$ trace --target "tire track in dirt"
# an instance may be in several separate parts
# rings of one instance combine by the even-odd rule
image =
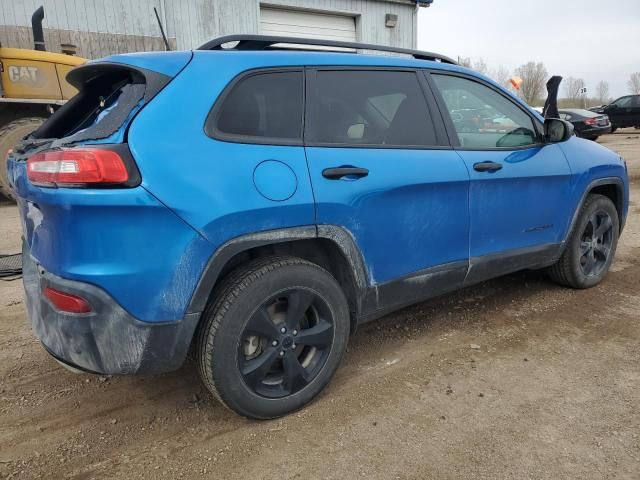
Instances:
[[[76,376],[60,368],[31,337],[21,304],[0,309],[0,478],[246,478],[247,474],[264,478],[496,478],[640,478],[640,362],[640,291],[640,222],[635,215],[629,219],[612,272],[601,286],[585,291],[569,290],[552,285],[540,271],[514,274],[397,312],[379,321],[362,326],[351,341],[344,365],[319,399],[304,410],[278,421],[254,422],[233,415],[208,396],[191,365],[171,374],[143,378]],[[16,289],[19,285],[0,285],[0,299],[7,288]]]

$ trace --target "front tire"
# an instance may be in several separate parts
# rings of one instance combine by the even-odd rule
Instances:
[[[619,220],[616,208],[610,198],[595,194],[589,196],[579,214],[573,229],[569,237],[564,251],[558,262],[549,268],[548,272],[552,280],[562,285],[580,289],[589,288],[601,282],[607,274],[614,257],[617,246],[619,233]]]
[[[217,289],[213,299],[203,315],[203,324],[199,331],[197,357],[200,374],[205,385],[224,405],[241,415],[257,419],[276,418],[301,408],[319,394],[333,376],[344,354],[348,340],[350,321],[347,301],[337,281],[323,268],[300,258],[279,256],[254,260],[230,273]]]

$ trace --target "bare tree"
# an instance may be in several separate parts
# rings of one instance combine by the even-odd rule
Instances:
[[[472,63],[471,62],[471,58],[469,57],[464,57],[458,56],[458,63],[459,65],[464,67],[471,68]]]
[[[495,69],[491,70],[488,75],[488,76],[492,78],[495,82],[504,87],[509,87],[509,81],[511,76],[509,70],[504,67],[505,66],[500,65]]]
[[[487,65],[482,58],[479,58],[478,60],[474,62],[473,67],[473,69],[480,73],[484,75],[487,75],[489,70]]]
[[[584,79],[580,78],[568,77],[563,80],[563,85],[564,95],[566,99],[573,102],[581,98],[580,90],[586,86]]]
[[[515,74],[522,79],[522,84],[520,88],[519,94],[528,104],[533,105],[541,102],[543,95],[545,83],[548,76],[546,68],[542,62],[537,63],[532,61],[519,67],[515,70]]]
[[[640,72],[636,72],[632,74],[631,75],[628,84],[629,89],[632,94],[640,94]]]
[[[597,83],[595,90],[595,97],[597,102],[602,105],[609,102],[609,85],[607,81],[601,81]]]

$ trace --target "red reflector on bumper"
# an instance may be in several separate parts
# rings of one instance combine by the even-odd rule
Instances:
[[[91,312],[91,308],[88,302],[84,299],[78,296],[62,292],[49,287],[44,288],[44,296],[49,299],[54,306],[60,311],[72,313],[87,313]]]

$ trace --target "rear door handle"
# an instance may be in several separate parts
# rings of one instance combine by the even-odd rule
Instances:
[[[323,170],[322,173],[323,177],[331,180],[335,180],[340,179],[344,177],[349,176],[360,178],[368,176],[369,170],[365,168],[351,167],[338,167],[336,168],[328,168]]]
[[[485,161],[483,162],[475,163],[473,166],[474,170],[481,172],[494,172],[503,168],[502,164],[490,161]]]

